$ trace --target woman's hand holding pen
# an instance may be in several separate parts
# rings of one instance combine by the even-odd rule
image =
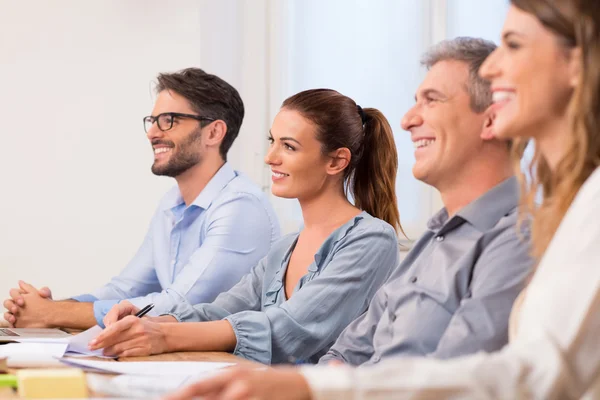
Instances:
[[[145,356],[163,353],[168,351],[162,325],[147,318],[139,318],[133,315],[126,315],[125,317],[111,324],[89,343],[90,350],[104,349],[104,354],[110,356],[126,357],[137,356]]]
[[[105,316],[103,320],[104,325],[107,327],[129,315],[135,315],[141,310],[135,306],[131,303],[127,301],[121,301],[110,309],[110,310]]]

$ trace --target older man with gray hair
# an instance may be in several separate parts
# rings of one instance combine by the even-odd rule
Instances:
[[[422,63],[429,71],[416,93],[416,103],[402,119],[402,128],[410,132],[415,148],[414,177],[438,189],[445,207],[428,221],[426,232],[414,245],[397,270],[371,301],[368,311],[347,327],[320,363],[336,360],[353,365],[375,364],[384,358],[394,356],[421,356],[448,358],[475,352],[498,350],[508,342],[508,320],[512,304],[525,285],[532,267],[526,235],[517,234],[518,183],[513,175],[509,146],[492,135],[493,117],[490,108],[492,101],[489,83],[479,78],[478,71],[485,58],[496,48],[493,43],[479,39],[458,38],[437,44],[423,58]]]

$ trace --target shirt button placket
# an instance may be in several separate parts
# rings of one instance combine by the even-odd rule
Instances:
[[[171,279],[174,280],[175,271],[175,267],[177,259],[177,254],[179,246],[179,243],[181,235],[180,231],[180,227],[176,224],[171,233],[171,241],[170,252],[171,264],[170,262],[171,270]]]

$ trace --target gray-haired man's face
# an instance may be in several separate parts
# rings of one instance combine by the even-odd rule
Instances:
[[[416,178],[440,189],[452,183],[455,177],[460,176],[469,165],[471,160],[483,144],[481,134],[485,121],[485,113],[475,113],[470,106],[470,97],[467,91],[469,72],[467,64],[460,61],[447,60],[438,62],[430,69],[416,93],[416,103],[405,115],[402,120],[402,128],[410,132],[415,149],[415,163],[413,167],[413,173]]]

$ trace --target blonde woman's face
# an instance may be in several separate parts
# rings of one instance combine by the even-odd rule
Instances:
[[[493,110],[496,116],[494,124],[494,134],[500,138],[531,137],[538,139],[550,130],[548,126],[566,117],[568,104],[572,96],[576,80],[572,63],[573,58],[569,49],[560,43],[558,37],[542,25],[536,17],[511,5],[503,28],[501,44],[485,61],[480,71],[482,77],[491,81],[493,96]]]

